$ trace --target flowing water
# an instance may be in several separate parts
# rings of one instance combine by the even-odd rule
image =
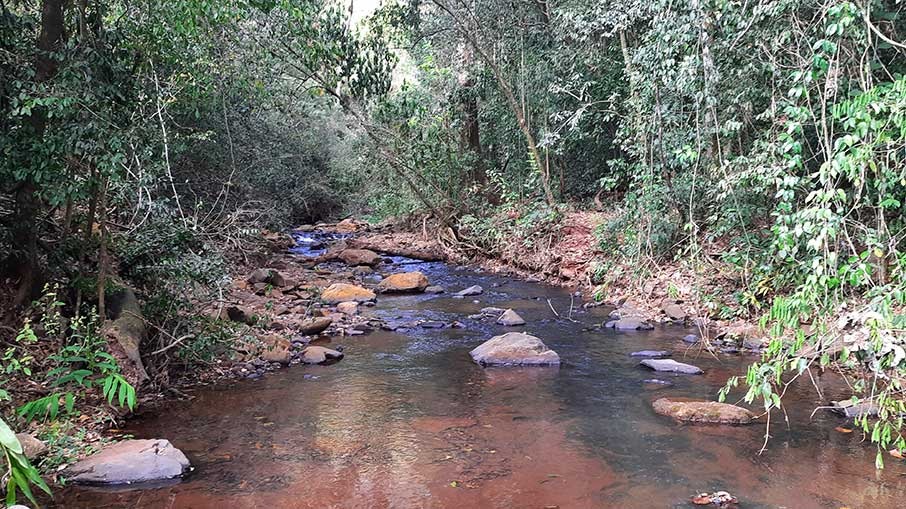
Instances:
[[[294,366],[255,380],[246,380],[195,390],[191,401],[171,403],[164,412],[133,421],[127,431],[140,438],[166,438],[188,455],[196,470],[183,481],[160,485],[106,489],[72,486],[57,492],[55,508],[279,508],[690,508],[689,496],[704,491],[728,490],[744,508],[902,508],[906,499],[906,466],[889,457],[886,470],[875,472],[873,446],[860,441],[860,434],[834,431],[848,421],[825,411],[811,412],[822,403],[810,381],[794,386],[786,397],[790,427],[775,415],[767,448],[761,455],[765,426],[683,426],[652,412],[650,401],[663,396],[713,399],[728,375],[741,373],[753,357],[699,355],[678,339],[688,332],[674,326],[634,334],[587,328],[605,319],[608,309],[572,310],[574,322],[556,317],[551,306],[563,317],[570,315],[571,295],[562,289],[430,263],[396,258],[392,271],[420,270],[452,292],[478,283],[486,289],[483,295],[456,300],[449,295],[381,296],[376,307],[362,310],[404,325],[415,320],[461,321],[465,327],[374,332],[363,336],[334,338],[328,344],[345,346],[346,359],[332,366]],[[472,363],[467,351],[506,328],[487,321],[466,318],[484,306],[513,307],[529,322],[523,329],[541,338],[561,356],[560,368],[483,368]],[[656,376],[674,385],[643,383],[654,376],[628,354],[641,349],[672,349],[675,358],[703,367],[705,375]],[[815,380],[827,399],[843,395],[839,380],[827,375]]]

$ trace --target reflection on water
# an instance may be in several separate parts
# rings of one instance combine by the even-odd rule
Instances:
[[[405,334],[380,331],[364,336],[337,339],[345,346],[346,359],[333,366],[294,367],[266,377],[196,391],[193,401],[173,403],[165,412],[131,424],[136,437],[166,437],[187,454],[198,470],[181,483],[144,489],[106,490],[68,486],[57,495],[55,507],[78,508],[524,508],[687,508],[689,496],[700,491],[729,490],[747,507],[832,508],[898,508],[906,492],[903,464],[889,464],[885,471],[875,473],[873,448],[859,441],[857,434],[843,435],[832,430],[845,421],[824,413],[809,419],[819,402],[810,384],[793,388],[787,399],[791,430],[776,416],[768,451],[759,456],[765,427],[680,426],[651,412],[650,401],[665,395],[713,398],[726,376],[743,371],[745,359],[731,356],[686,358],[706,370],[706,376],[667,376],[674,386],[653,388],[641,382],[653,376],[627,354],[639,349],[671,349],[680,357],[686,352],[680,328],[664,328],[646,334],[582,329],[603,319],[606,309],[574,314],[583,324],[556,320],[546,300],[563,314],[570,308],[570,296],[562,290],[424,263],[414,266],[451,291],[479,283],[489,292],[466,300],[430,295],[386,297],[366,312],[401,320],[462,320],[465,329],[413,329]],[[471,363],[467,351],[504,328],[465,317],[488,305],[513,307],[530,323],[525,327],[559,353],[564,363],[558,368],[484,369]],[[828,375],[817,380],[829,397],[842,390]]]

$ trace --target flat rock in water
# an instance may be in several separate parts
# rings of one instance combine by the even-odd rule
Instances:
[[[685,422],[721,424],[749,424],[755,419],[755,415],[747,409],[734,405],[709,401],[675,401],[664,397],[653,402],[652,406],[655,412]]]
[[[436,294],[444,293],[446,291],[443,287],[435,285],[432,285],[425,288],[425,293]]]
[[[861,401],[854,403],[850,400],[834,401],[831,410],[848,418],[860,417],[866,415],[873,417],[877,416],[879,411],[878,407],[869,401]]]
[[[506,310],[502,308],[494,307],[485,307],[480,310],[481,314],[490,315],[494,315],[498,316],[505,312]]]
[[[670,372],[688,374],[701,374],[704,372],[699,368],[692,365],[678,362],[672,359],[646,359],[640,362],[640,365],[644,366],[659,372]]]
[[[620,318],[622,319],[613,320],[605,324],[605,327],[609,328],[613,328],[616,330],[652,330],[653,326],[646,321],[638,318]]]
[[[494,337],[472,350],[470,354],[475,362],[484,365],[559,365],[560,361],[559,355],[548,347],[537,337],[522,333],[513,332]]]
[[[328,328],[332,323],[332,319],[328,317],[316,317],[302,322],[299,326],[299,333],[303,335],[314,335],[319,334]]]
[[[525,320],[517,313],[511,309],[506,309],[497,320],[497,324],[508,326],[518,326],[526,324]]]
[[[338,351],[324,347],[318,346],[307,346],[302,352],[302,362],[306,364],[321,364],[331,360],[338,360],[343,358],[344,354]]]
[[[429,286],[429,282],[426,276],[422,273],[417,271],[412,272],[398,273],[386,277],[377,286],[378,291],[384,293],[417,293],[422,292]]]
[[[700,340],[699,336],[695,334],[688,334],[682,338],[683,342],[694,344],[699,342]]]
[[[164,439],[150,439],[148,440],[128,440],[109,445],[99,452],[65,469],[61,475],[69,482],[84,484],[127,484],[171,479],[180,477],[189,470],[190,464],[185,455]]]
[[[456,296],[461,297],[472,296],[479,295],[483,293],[483,288],[477,284],[472,286],[455,293]]]
[[[630,353],[630,356],[635,357],[664,357],[670,354],[668,351],[658,350],[641,350],[643,351],[638,351]]]
[[[321,300],[328,304],[337,304],[348,301],[363,302],[374,300],[376,296],[374,292],[360,286],[344,283],[336,283],[331,285],[321,293]]]

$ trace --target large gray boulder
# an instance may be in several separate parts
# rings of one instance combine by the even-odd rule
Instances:
[[[109,445],[99,452],[65,469],[61,475],[69,482],[84,484],[128,484],[179,478],[190,469],[190,462],[182,452],[171,445],[169,441],[162,439],[148,439],[146,440],[128,440]]]
[[[678,362],[672,359],[646,359],[640,362],[640,365],[644,366],[659,372],[670,372],[688,374],[701,374],[704,372],[699,368],[692,365]]]
[[[544,344],[539,338],[525,333],[513,332],[494,337],[472,350],[470,354],[475,362],[484,365],[559,365],[560,361],[559,355]]]

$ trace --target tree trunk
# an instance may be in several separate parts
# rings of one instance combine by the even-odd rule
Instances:
[[[17,307],[28,303],[39,290],[40,270],[37,245],[38,241],[37,222],[40,206],[37,184],[29,174],[18,187],[15,196],[17,214],[12,233],[13,254],[9,263],[18,269],[19,285],[13,303]],[[64,0],[44,0],[42,5],[41,30],[37,43],[38,55],[35,64],[35,79],[39,82],[50,80],[57,72],[57,63],[51,54],[60,47],[64,36]],[[43,137],[46,126],[46,112],[42,109],[36,109],[29,118],[28,123],[32,130],[32,135],[37,143]]]
[[[434,0],[435,5],[450,15],[460,33],[472,47],[482,60],[491,70],[515,117],[520,128],[526,140],[527,147],[542,178],[542,185],[547,203],[551,206],[556,204],[551,190],[549,170],[540,154],[535,140],[519,102],[499,66],[483,49],[474,35],[462,23],[444,3],[438,0]]]

